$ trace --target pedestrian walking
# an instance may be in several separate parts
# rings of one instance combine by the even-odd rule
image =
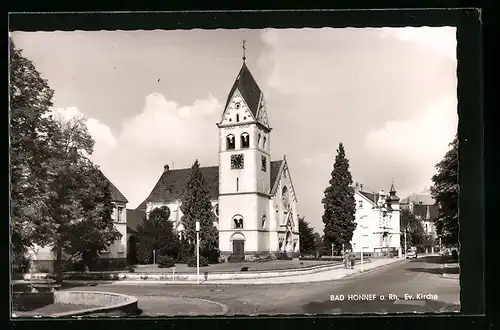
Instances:
[[[351,251],[350,254],[350,268],[353,269],[355,261],[355,255],[353,251]]]
[[[349,259],[349,255],[347,250],[345,251],[344,252],[344,268],[347,269],[348,267]]]

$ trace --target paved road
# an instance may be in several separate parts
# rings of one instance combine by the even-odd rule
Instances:
[[[106,291],[124,293],[136,296],[139,300],[139,307],[143,310],[145,315],[179,315],[178,310],[174,313],[169,312],[169,305],[161,303],[167,297],[186,297],[207,299],[229,306],[229,315],[242,314],[255,315],[298,314],[374,313],[428,312],[457,311],[458,307],[460,289],[458,280],[443,278],[441,274],[442,264],[439,257],[426,257],[420,259],[400,262],[373,270],[360,276],[332,281],[317,283],[279,284],[235,284],[229,285],[201,284],[157,285],[147,284],[135,286],[99,285],[92,287],[81,287],[77,289]],[[364,298],[376,298],[372,300],[354,300],[356,295],[365,295]],[[417,294],[432,294],[425,299]],[[331,301],[331,295],[340,300]],[[405,299],[405,295],[412,295],[411,299]],[[380,295],[384,295],[386,299],[381,301]]]

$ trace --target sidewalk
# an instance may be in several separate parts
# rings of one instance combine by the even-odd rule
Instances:
[[[382,259],[374,260],[363,265],[363,272],[361,272],[361,264],[356,264],[354,269],[345,269],[343,265],[339,265],[334,268],[314,273],[283,276],[279,276],[264,278],[246,278],[238,279],[216,280],[204,280],[203,275],[200,273],[200,284],[283,284],[304,283],[328,281],[341,279],[347,277],[359,276],[377,268],[405,260],[402,258],[392,258],[390,259]],[[143,285],[174,284],[192,284],[196,283],[196,278],[188,280],[131,280],[109,281],[97,281],[99,282],[114,285]],[[64,283],[75,284],[81,284],[90,283],[94,281],[72,281],[68,280]]]

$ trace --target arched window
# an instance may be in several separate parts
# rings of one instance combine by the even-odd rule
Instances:
[[[263,140],[263,147],[261,148],[265,149],[266,147],[266,137],[264,137]]]
[[[233,229],[243,229],[243,217],[239,215],[237,215],[233,217]]]
[[[285,210],[289,209],[288,208],[289,203],[288,188],[285,186],[283,186],[282,190],[282,194],[281,199],[282,197],[282,203]]]
[[[226,137],[226,149],[229,150],[234,150],[235,148],[235,140],[234,135],[231,134]]]
[[[249,134],[245,132],[241,134],[241,148],[249,148]]]
[[[260,132],[258,135],[257,142],[257,147],[260,147],[261,136]]]
[[[265,227],[266,221],[266,215],[264,215],[262,216],[261,227],[263,228]]]

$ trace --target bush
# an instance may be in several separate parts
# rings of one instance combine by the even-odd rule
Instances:
[[[163,268],[174,267],[175,265],[175,259],[169,256],[159,256],[156,261],[159,268]]]
[[[254,262],[263,262],[272,261],[277,259],[277,257],[273,255],[262,255],[264,256],[260,256],[255,259]]]
[[[453,259],[456,260],[458,260],[458,254],[457,250],[453,250],[451,254]]]
[[[211,264],[215,264],[219,262],[220,251],[217,249],[206,249],[201,252],[201,256],[205,257],[208,261]]]
[[[197,267],[197,260],[196,256],[191,256],[193,257],[190,257],[187,263],[187,266],[190,267]],[[206,257],[200,255],[200,261],[199,259],[200,267],[205,267],[209,265],[207,258],[204,258]]]
[[[187,241],[188,240],[183,240],[180,244],[180,248],[178,253],[177,256],[176,261],[180,263],[187,263],[190,258],[192,257],[193,253],[193,246],[190,245]]]
[[[283,252],[279,252],[277,256],[277,260],[292,260],[293,258],[287,255],[289,254]]]
[[[25,257],[20,257],[16,259],[18,260],[14,260],[13,265],[13,272],[23,274],[28,272],[30,268],[30,263],[31,263],[29,259]]]
[[[140,264],[152,264],[153,260],[153,258],[152,251],[149,250],[138,244],[136,250],[136,254],[137,262]]]
[[[88,268],[85,263],[81,260],[74,262],[71,268],[72,268],[72,271],[81,272],[88,271]]]

